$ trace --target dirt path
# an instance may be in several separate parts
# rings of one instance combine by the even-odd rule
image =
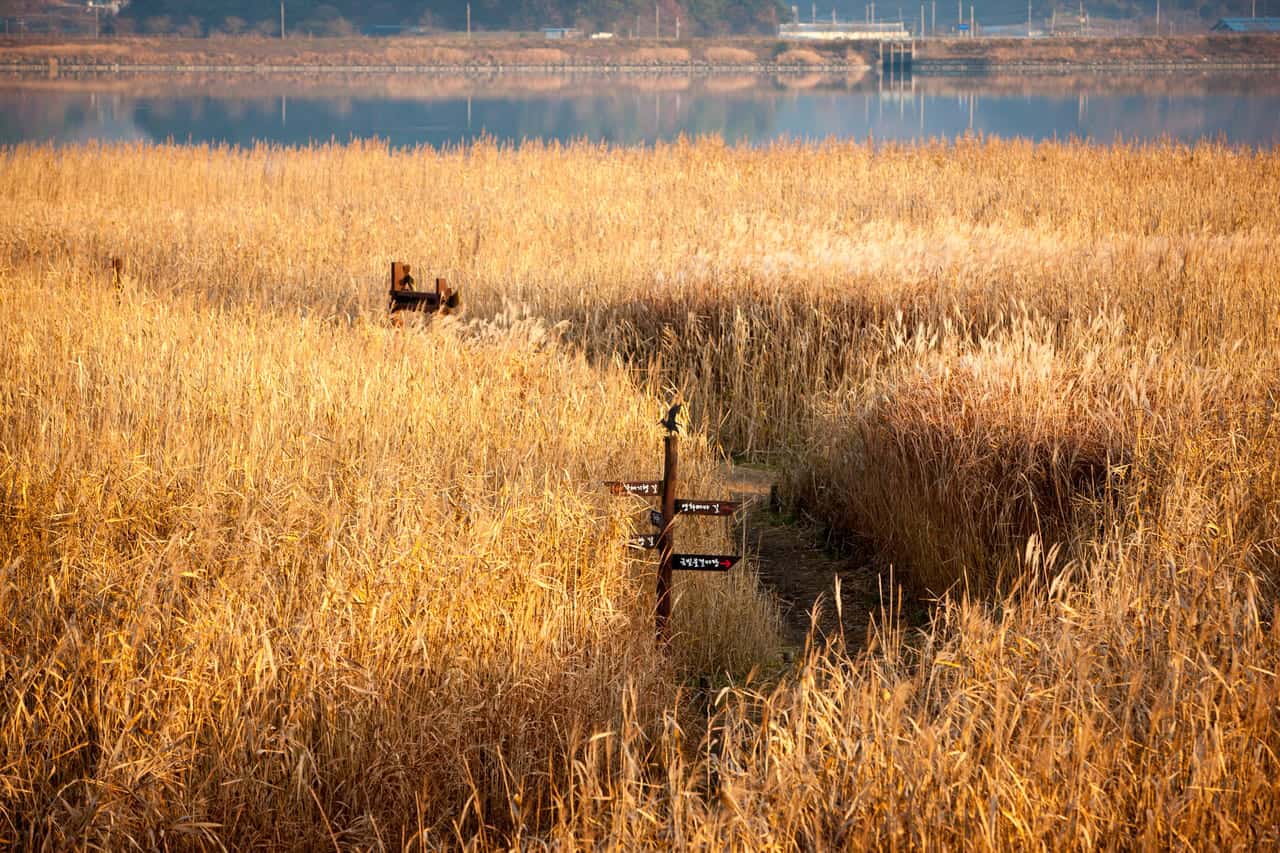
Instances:
[[[789,645],[802,648],[811,625],[813,607],[818,604],[818,630],[821,636],[830,637],[843,628],[850,650],[862,647],[871,614],[880,609],[880,567],[864,554],[839,554],[828,548],[820,531],[810,524],[781,516],[770,507],[770,496],[775,477],[773,471],[734,464],[725,470],[726,481],[734,498],[748,503],[740,521],[748,553],[755,557],[761,581],[780,600],[784,638]],[[836,578],[840,581],[840,613],[838,617],[834,596]]]

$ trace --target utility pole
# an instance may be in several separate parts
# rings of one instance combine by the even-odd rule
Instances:
[[[1155,25],[1156,35],[1158,36],[1160,32],[1160,27],[1161,11],[1160,0],[1156,0],[1155,15]]]
[[[655,39],[660,39],[660,6],[655,2]]]
[[[976,38],[976,23],[975,4],[971,4],[970,26],[969,35],[970,38]]]
[[[284,0],[280,0],[280,4],[279,8],[280,14],[280,39],[284,41],[285,35],[285,13]]]
[[[816,24],[816,2],[813,2],[811,10],[811,23]]]
[[[1028,0],[1027,7],[1027,37],[1030,38],[1032,31],[1032,4],[1031,0]]]
[[[959,34],[964,22],[962,6],[962,0],[957,0],[957,34]]]
[[[469,1],[466,5],[466,34],[469,41],[471,37],[471,5]]]
[[[930,35],[936,35],[936,20],[937,0],[932,0],[931,10],[930,31]]]
[[[675,38],[678,42],[680,38],[680,27],[681,23],[679,17],[677,17],[675,23]]]
[[[920,36],[923,37],[925,29],[925,7],[923,2],[920,7]]]

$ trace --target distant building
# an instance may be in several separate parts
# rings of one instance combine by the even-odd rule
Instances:
[[[581,38],[583,34],[580,29],[569,27],[545,27],[541,29],[545,38],[549,40],[557,40]]]
[[[904,24],[900,22],[874,23],[832,21],[832,22],[791,23],[779,25],[779,38],[798,41],[885,41],[908,40],[912,37]]]
[[[1027,23],[1023,22],[1015,24],[995,25],[981,24],[979,21],[979,28],[982,36],[1006,38],[1025,38],[1039,33],[1037,30],[1029,33]]]
[[[1222,18],[1210,29],[1215,32],[1232,33],[1280,33],[1280,17],[1258,17],[1256,18]]]

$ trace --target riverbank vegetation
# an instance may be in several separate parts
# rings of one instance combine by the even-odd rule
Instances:
[[[778,56],[795,46],[775,39],[736,38],[674,41],[646,39],[572,40],[548,40],[539,35],[499,35],[470,39],[452,35],[435,37],[272,38],[247,36],[200,38],[140,36],[95,40],[0,39],[0,69],[6,64],[48,64],[51,59],[63,65],[143,65],[178,69],[189,66],[222,67],[266,66],[307,67],[465,67],[488,68],[530,66],[556,68],[565,66],[620,67],[758,66],[775,64]],[[862,53],[856,48],[843,45],[823,45],[812,48],[831,65],[866,65]]]
[[[917,57],[927,61],[964,63],[976,68],[992,65],[1014,69],[1023,64],[1036,65],[1171,65],[1175,66],[1264,64],[1273,67],[1280,62],[1280,35],[1257,33],[1237,36],[1204,35],[1099,37],[1080,36],[1027,39],[1001,37],[968,39],[958,38],[924,41]]]
[[[1276,420],[1280,324],[1280,153],[1219,146],[1038,144],[974,140],[906,147],[833,143],[734,148],[712,140],[630,149],[581,144],[401,151],[366,142],[299,150],[156,146],[16,147],[0,157],[0,544],[0,840],[19,845],[428,846],[442,844],[724,848],[914,846],[1078,849],[1107,845],[1273,847],[1280,839],[1280,425]],[[783,666],[773,606],[750,572],[682,579],[671,655],[652,652],[650,565],[617,546],[640,517],[597,486],[604,477],[655,475],[657,416],[672,391],[688,400],[685,481],[715,491],[720,448],[777,469],[785,503],[893,566],[870,634],[811,648],[794,667]],[[392,258],[461,286],[469,315],[418,330],[384,324],[385,271]],[[898,616],[925,605],[923,628]],[[118,286],[106,261],[126,259]]]
[[[107,71],[114,65],[153,67],[177,71],[187,68],[352,68],[371,67],[489,69],[512,66],[676,69],[818,64],[861,68],[878,60],[877,45],[842,42],[797,44],[773,38],[737,37],[675,40],[629,39],[548,41],[541,36],[490,34],[470,39],[455,34],[424,37],[299,37],[283,39],[248,35],[199,37],[165,36],[124,36],[100,39],[0,38],[0,68],[19,66],[89,67]],[[1261,34],[1229,37],[1206,35],[1168,37],[1013,39],[930,39],[917,42],[915,57],[920,62],[975,71],[1047,66],[1069,70],[1074,67],[1163,65],[1190,68],[1276,66],[1280,53],[1280,36]],[[802,47],[804,59],[795,54]]]

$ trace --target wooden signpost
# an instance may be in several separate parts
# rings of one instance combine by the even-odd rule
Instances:
[[[676,497],[678,459],[677,446],[678,437],[674,428],[674,416],[670,415],[667,434],[664,438],[664,458],[663,477],[661,481],[605,481],[612,494],[660,498],[660,510],[650,510],[649,520],[660,532],[632,535],[627,542],[630,547],[660,550],[656,589],[655,626],[658,643],[665,645],[670,637],[672,571],[676,570],[726,572],[740,560],[740,555],[679,554],[674,552],[674,522],[677,515],[730,516],[740,508],[740,502],[715,500],[681,499]]]

